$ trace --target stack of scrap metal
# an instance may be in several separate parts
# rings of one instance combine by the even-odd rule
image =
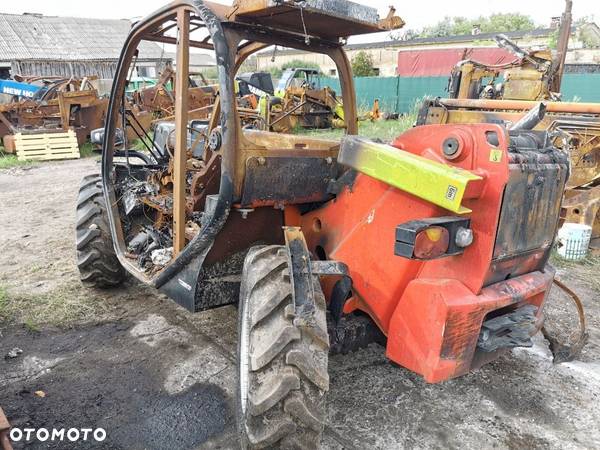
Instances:
[[[93,129],[102,127],[108,104],[108,99],[100,97],[91,82],[95,77],[80,79],[66,79],[50,77],[38,80],[43,85],[33,97],[6,104],[0,106],[0,135],[3,139],[5,150],[9,153],[16,152],[14,136],[19,133],[36,134],[43,134],[73,130],[77,137],[79,144],[83,144]]]

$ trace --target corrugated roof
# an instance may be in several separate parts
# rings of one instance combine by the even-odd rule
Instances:
[[[214,55],[204,53],[190,52],[189,56],[190,62],[190,66],[205,66],[207,67],[212,66],[216,66],[216,61]],[[165,58],[169,58],[175,61],[176,59],[176,53],[172,52],[167,52],[169,53],[165,53]]]
[[[39,60],[95,60],[118,59],[124,42],[131,28],[131,23],[127,20],[108,20],[84,18],[57,17],[26,14],[20,15],[0,14],[0,61],[24,60],[28,59]],[[164,56],[160,45],[150,42],[141,42],[140,47],[140,58],[159,59]]]

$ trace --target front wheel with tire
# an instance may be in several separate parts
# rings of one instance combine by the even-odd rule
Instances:
[[[85,286],[96,288],[109,288],[117,286],[124,281],[126,274],[115,253],[107,216],[106,203],[103,193],[101,175],[87,175],[81,182],[77,204],[76,227],[77,264],[80,274],[80,279]]]
[[[325,299],[317,277],[313,277],[314,299],[304,299],[315,303],[314,321],[309,325],[299,325],[295,317],[295,304],[286,247],[280,246],[252,247],[245,260],[240,294],[238,352],[238,371],[237,419],[242,447],[250,449],[267,448],[290,448],[313,449],[319,447],[324,426],[326,394],[329,388],[328,363],[329,342],[327,333]]]

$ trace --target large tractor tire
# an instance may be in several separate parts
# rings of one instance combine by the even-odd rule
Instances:
[[[100,175],[95,174],[84,177],[81,183],[77,202],[76,227],[77,265],[79,270],[82,283],[88,287],[104,289],[114,287],[122,283],[127,275],[115,253],[110,231]]]
[[[329,340],[327,336],[325,299],[317,277],[313,277],[315,312],[314,326],[298,325],[294,318],[295,307],[286,247],[278,246],[252,247],[245,260],[240,295],[239,318],[237,419],[242,449],[285,448],[315,449],[319,447],[325,419],[326,394],[329,388],[328,363]]]

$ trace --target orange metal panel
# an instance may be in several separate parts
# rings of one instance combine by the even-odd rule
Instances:
[[[346,313],[356,308],[367,312],[388,336],[388,356],[393,360],[421,374],[433,383],[465,372],[473,364],[474,346],[469,347],[466,342],[476,341],[483,318],[487,312],[525,299],[539,306],[552,280],[552,274],[530,274],[483,288],[491,266],[504,189],[509,179],[509,160],[505,130],[499,126],[491,124],[472,125],[440,125],[417,127],[400,136],[392,145],[419,155],[476,173],[484,179],[469,191],[464,204],[474,212],[469,215],[475,242],[461,255],[426,261],[409,260],[394,255],[395,231],[397,226],[412,220],[450,215],[446,210],[362,174],[358,175],[354,184],[325,206],[302,216],[302,227],[310,250],[315,254],[347,263],[354,287],[354,297],[346,306]],[[442,144],[447,137],[455,137],[462,143],[462,150],[459,158],[449,161],[443,157]],[[487,133],[496,133],[499,143],[496,147],[488,144]],[[454,331],[444,331],[453,321]]]
[[[476,345],[482,323],[487,313],[509,306],[531,304],[538,307],[538,330],[543,322],[542,304],[553,282],[554,273],[533,272],[510,280],[485,287],[478,296],[457,280],[447,279],[417,279],[412,281],[405,291],[392,318],[388,335],[387,357],[407,368],[423,375],[427,382],[434,383],[465,374],[473,368],[498,356],[500,352],[486,354],[476,351]]]

